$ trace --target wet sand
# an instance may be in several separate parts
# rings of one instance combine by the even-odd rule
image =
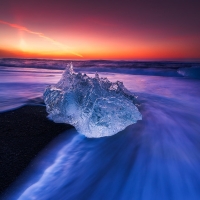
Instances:
[[[45,106],[39,106],[27,105],[20,108],[6,112],[0,113],[0,177],[0,193],[2,193],[11,185],[30,163],[38,154],[42,150],[44,149],[46,145],[50,143],[55,137],[64,131],[73,127],[71,125],[63,124],[58,124],[48,120],[46,111]]]

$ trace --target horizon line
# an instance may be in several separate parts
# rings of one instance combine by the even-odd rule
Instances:
[[[60,61],[62,60],[77,61],[122,61],[139,62],[195,62],[200,63],[200,58],[194,59],[119,59],[121,58],[109,59],[98,58],[92,59],[83,59],[63,58],[33,58],[29,57],[31,58],[14,57],[0,57],[0,59],[10,59],[33,60],[56,60]]]

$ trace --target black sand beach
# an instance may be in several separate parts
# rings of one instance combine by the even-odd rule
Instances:
[[[37,106],[27,105],[17,109],[2,113],[0,113],[0,193],[4,192],[17,178],[30,163],[38,153],[58,135],[62,132],[73,127],[71,125],[63,124],[58,124],[51,121],[47,119],[47,115],[46,110],[44,106]]]

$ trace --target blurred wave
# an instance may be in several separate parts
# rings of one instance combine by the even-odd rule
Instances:
[[[21,106],[28,103],[31,104],[39,104],[43,101],[41,97],[46,86],[53,83],[56,83],[59,78],[61,77],[62,71],[60,70],[35,69],[34,69],[14,67],[11,68],[7,67],[0,67],[0,112],[1,112],[13,109]],[[34,99],[36,100],[31,100]]]
[[[143,120],[135,124],[128,127],[123,131],[114,136],[97,139],[89,139],[79,134],[74,130],[63,133],[62,138],[57,140],[35,163],[37,170],[31,169],[23,179],[23,184],[18,184],[18,189],[15,188],[16,193],[9,197],[9,200],[15,199],[24,200],[34,199],[49,200],[59,199],[72,200],[76,199],[85,200],[116,199],[122,200],[126,199],[157,200],[178,200],[199,199],[200,193],[200,176],[198,172],[200,165],[200,156],[199,152],[200,132],[200,114],[195,112],[191,106],[182,104],[174,100],[157,96],[144,94],[141,98],[141,111],[143,115]]]
[[[2,58],[0,61],[0,66],[9,67],[33,68],[46,69],[59,69],[63,70],[69,62],[73,62],[74,67],[76,71],[85,72],[83,71],[97,72],[95,71],[102,72],[110,72],[127,74],[144,75],[164,76],[171,77],[180,77],[183,75],[176,71],[180,68],[186,68],[194,66],[199,65],[199,63],[189,62],[181,62],[159,61],[150,61],[152,62],[144,61],[131,61],[121,60],[117,61],[113,60],[58,60],[36,59],[24,59],[6,58]]]
[[[199,91],[200,80],[191,78],[144,75],[135,75],[127,73],[118,73],[101,71],[100,74],[112,81],[123,81],[127,88],[138,96],[138,106],[143,117],[142,121],[128,127],[123,131],[111,137],[107,137],[98,139],[89,139],[78,134],[75,130],[67,131],[50,144],[30,166],[9,191],[4,199],[13,200],[19,199],[22,200],[37,199],[44,200],[72,200],[76,199],[81,200],[98,200],[102,199],[111,200],[133,200],[137,199],[144,200],[198,200],[200,196],[200,176],[199,172],[200,164],[200,89]],[[41,96],[43,90],[47,84],[55,83],[60,79],[61,71],[42,69],[17,68],[2,67],[0,73],[0,97],[11,106],[17,102],[26,102],[31,98]],[[94,72],[88,69],[84,69],[89,71],[91,76],[94,76]],[[41,99],[36,99],[31,102],[36,103]],[[24,99],[18,101],[18,97]],[[0,104],[3,108],[5,104]]]
[[[186,77],[200,79],[200,65],[198,66],[194,66],[190,67],[180,68],[178,69],[178,73]]]

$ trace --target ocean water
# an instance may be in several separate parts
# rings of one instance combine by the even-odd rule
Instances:
[[[137,100],[138,107],[143,116],[142,120],[113,136],[96,139],[89,139],[77,133],[75,129],[62,133],[60,137],[56,138],[40,156],[33,161],[32,165],[19,180],[10,192],[9,200],[15,199],[26,200],[32,199],[49,200],[98,200],[102,199],[109,200],[188,200],[198,200],[200,196],[200,92],[200,80],[190,72],[181,75],[180,71],[188,72],[188,68],[197,69],[200,65],[196,63],[147,62],[113,61],[76,61],[74,63],[75,70],[86,73],[93,77],[97,70],[101,76],[106,77],[111,81],[122,81],[129,90],[138,96]],[[58,81],[67,61],[0,59],[0,108],[2,112],[28,103],[35,104],[40,104],[40,98],[46,86]]]

